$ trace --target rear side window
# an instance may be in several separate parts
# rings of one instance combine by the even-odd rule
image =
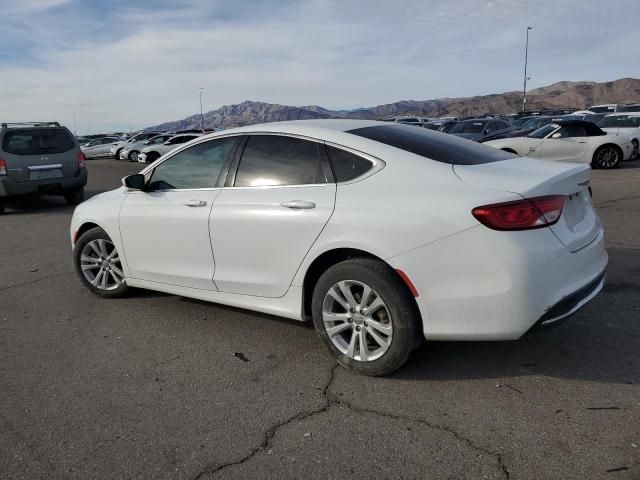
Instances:
[[[28,129],[22,129],[10,130],[5,133],[2,143],[2,150],[8,153],[19,155],[40,155],[64,153],[73,149],[75,145],[73,139],[66,129],[62,128],[30,128]]]
[[[472,165],[488,163],[514,158],[514,155],[496,148],[463,139],[450,135],[425,129],[420,129],[399,124],[382,125],[351,130],[346,132],[372,140],[443,163],[462,165]]]
[[[328,146],[329,155],[336,179],[337,182],[343,182],[351,180],[364,174],[373,168],[373,163],[370,161],[360,156],[341,149],[330,146]]]
[[[224,166],[235,150],[239,137],[229,137],[200,143],[177,153],[154,169],[149,184],[149,188],[154,190],[216,188],[218,178]]]
[[[237,170],[234,186],[239,187],[299,185],[324,183],[328,181],[323,169],[321,151],[324,146],[318,143],[290,137],[271,135],[251,135],[249,137]]]
[[[572,125],[570,126],[565,126],[560,129],[558,133],[560,134],[560,138],[568,138],[583,137],[587,136],[586,133],[585,128],[581,126],[576,126]]]

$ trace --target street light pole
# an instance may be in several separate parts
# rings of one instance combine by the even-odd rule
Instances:
[[[527,26],[526,33],[525,56],[524,72],[523,93],[522,111],[526,111],[526,85],[529,78],[527,75],[528,50],[528,42],[529,32],[532,28],[531,26]]]
[[[203,112],[202,95],[204,88],[200,86],[199,90],[200,106],[200,110],[201,130],[204,131],[204,121]]]

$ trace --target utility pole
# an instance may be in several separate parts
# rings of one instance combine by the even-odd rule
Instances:
[[[77,136],[76,122],[76,118],[75,111],[73,113],[73,118],[74,132],[74,136]]]
[[[202,95],[204,88],[202,87],[199,88],[200,108],[200,116],[201,130],[204,131],[204,121],[203,112]]]
[[[526,109],[526,86],[527,82],[530,78],[527,75],[528,50],[528,42],[529,32],[532,28],[531,26],[527,26],[526,33],[525,56],[524,72],[523,95],[522,110],[525,111]]]

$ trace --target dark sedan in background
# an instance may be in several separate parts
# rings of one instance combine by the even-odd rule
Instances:
[[[488,119],[487,117],[480,119],[473,119],[459,122],[454,126],[447,133],[475,141],[480,142],[501,138],[506,134],[515,130],[515,127],[505,120],[497,118]]]

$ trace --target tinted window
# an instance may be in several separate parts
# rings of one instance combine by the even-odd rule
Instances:
[[[246,187],[255,186],[296,185],[320,183],[326,183],[327,179],[324,173],[321,158],[321,144],[295,138],[271,135],[253,135],[249,137],[237,171],[234,186]]]
[[[230,137],[201,143],[193,146],[176,154],[155,168],[149,183],[149,187],[156,190],[173,189],[211,188],[215,187],[222,168],[233,152],[239,137]]]
[[[540,139],[545,137],[559,127],[560,126],[554,123],[552,123],[544,126],[532,132],[528,135],[527,136],[531,138],[538,138]]]
[[[615,116],[606,116],[601,119],[597,122],[597,126],[603,128],[615,127],[616,128],[640,128],[640,116],[635,116],[617,115]]]
[[[479,133],[483,131],[487,124],[487,121],[464,121],[466,122],[461,122],[454,126],[448,133],[454,134],[459,133]]]
[[[366,138],[419,155],[439,162],[462,165],[470,165],[488,163],[513,158],[514,155],[495,148],[445,134],[425,129],[420,129],[397,124],[361,128],[348,131],[349,133]]]
[[[170,144],[182,144],[187,142],[195,138],[197,138],[197,136],[193,135],[194,136],[189,135],[185,135],[183,136],[178,136],[173,138],[169,143]]]
[[[586,134],[585,127],[580,126],[569,125],[571,126],[566,126],[561,128],[558,133],[560,134],[561,138],[579,137],[583,137],[587,136]]]
[[[34,155],[57,154],[66,152],[74,148],[75,145],[72,136],[63,128],[30,128],[28,129],[22,129],[10,130],[5,133],[2,144],[2,148],[5,152],[18,155]]]
[[[337,182],[342,182],[351,180],[362,175],[371,169],[373,166],[372,162],[358,155],[336,148],[329,146],[328,148],[331,161],[336,179]]]

